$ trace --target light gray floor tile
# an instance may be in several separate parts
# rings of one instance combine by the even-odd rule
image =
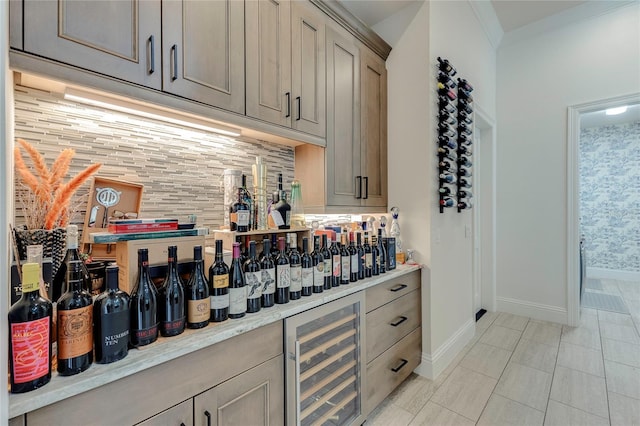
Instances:
[[[459,414],[476,421],[479,417],[497,382],[498,381],[494,379],[458,365],[447,379],[432,397],[432,401]]]
[[[477,424],[479,426],[542,426],[544,418],[544,412],[532,408],[522,404],[503,397],[494,393],[491,397],[480,418]]]
[[[602,339],[604,359],[640,368],[640,345],[637,345],[620,341],[608,339]]]
[[[640,425],[640,400],[630,398],[626,396],[611,392],[609,392],[609,404],[611,415],[610,414],[611,422],[611,426],[619,426]]]
[[[604,418],[608,418],[607,391],[604,378],[594,376],[577,370],[569,369],[565,367],[557,366],[553,378],[553,385],[551,391],[551,399],[555,400],[579,409]]]
[[[637,399],[640,399],[640,368],[629,366],[611,361],[605,360],[605,368],[607,384],[607,387],[610,392],[613,392]]]
[[[496,325],[492,325],[482,336],[479,341],[480,342],[512,351],[514,350],[521,336],[522,332],[508,328]]]
[[[598,316],[596,315],[588,314],[584,314],[584,313],[581,315],[579,327],[583,328],[594,329],[599,329],[599,325]],[[597,312],[599,311],[595,311],[593,312]]]
[[[622,341],[635,344],[640,344],[640,338],[634,326],[630,326],[610,323],[600,321],[600,332],[602,337],[605,338]]]
[[[409,426],[427,426],[431,425],[436,426],[473,426],[474,422],[446,408],[432,402],[428,402],[412,421]]]
[[[476,334],[481,334],[485,332],[493,323],[500,314],[496,312],[487,312],[482,316],[480,320],[476,322]]]
[[[595,309],[588,308],[584,307],[581,307],[581,315],[589,315],[596,316],[597,318],[598,311]]]
[[[586,328],[563,326],[561,340],[569,343],[600,350],[601,349],[600,334],[599,330],[595,330]]]
[[[511,362],[507,366],[495,390],[495,393],[539,410],[545,410],[552,381],[552,375],[543,371]]]
[[[412,373],[408,378],[389,395],[388,399],[397,406],[413,414],[417,414],[431,397],[435,391],[436,387],[434,381],[427,379],[416,374]]]
[[[529,321],[528,317],[524,317],[507,313],[501,313],[495,321],[494,324],[509,328],[515,329],[521,331],[523,331]]]
[[[541,370],[549,373],[553,373],[556,364],[557,348],[555,347],[522,338],[512,356],[511,361],[523,365]]]
[[[609,420],[605,419],[553,400],[550,400],[547,409],[545,419],[544,426],[609,426]]]
[[[470,350],[462,360],[459,365],[477,372],[487,375],[496,379],[499,379],[512,353],[511,351],[478,342]]]
[[[554,324],[540,322],[534,321],[530,321],[527,325],[522,337],[526,339],[553,346],[558,347],[561,335],[561,327]]]
[[[558,354],[557,365],[581,371],[590,374],[602,377],[604,377],[604,365],[601,351],[592,349],[577,345],[575,345],[565,342],[561,342]]]
[[[634,326],[630,314],[624,314],[613,312],[604,311],[600,310],[602,311],[598,311],[598,318],[600,322],[608,322],[608,323],[624,325],[629,326]]]
[[[405,426],[409,424],[413,418],[414,415],[398,407],[387,399],[385,399],[367,418],[366,424],[369,426]]]

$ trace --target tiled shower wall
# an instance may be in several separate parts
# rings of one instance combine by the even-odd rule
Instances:
[[[61,94],[19,86],[15,87],[15,135],[32,143],[51,165],[62,149],[71,147],[76,151],[68,176],[73,176],[93,162],[102,162],[98,176],[144,184],[141,217],[178,217],[182,222],[191,214],[197,214],[197,226],[207,226],[213,231],[223,225],[223,195],[221,184],[224,169],[239,169],[248,175],[248,183],[252,183],[251,168],[257,155],[262,156],[268,170],[268,195],[276,189],[278,173],[282,173],[286,189],[293,178],[294,162],[294,151],[291,147],[245,138],[240,141],[210,133],[168,125],[158,121],[129,115],[65,100]],[[78,192],[75,202],[79,208],[71,221],[83,226],[89,187],[89,182]],[[23,224],[21,204],[17,198],[15,225]]]
[[[640,272],[640,122],[581,129],[580,144],[580,226],[586,243],[587,266],[612,270]]]

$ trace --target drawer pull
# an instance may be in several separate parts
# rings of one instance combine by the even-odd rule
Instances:
[[[184,422],[182,422],[181,421],[180,426],[186,426]]]
[[[205,409],[204,414],[207,418],[207,426],[211,426],[211,413]]]
[[[406,284],[399,284],[399,285],[394,287],[389,290],[392,292],[397,292],[402,290],[408,287],[407,286]]]
[[[409,361],[405,359],[401,359],[401,364],[396,367],[391,369],[391,371],[393,371],[395,373],[399,372],[408,362]]]
[[[408,318],[404,316],[400,316],[400,320],[399,320],[396,322],[394,322],[390,323],[391,326],[396,327],[408,320]]]

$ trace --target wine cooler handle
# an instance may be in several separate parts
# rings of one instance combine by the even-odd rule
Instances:
[[[148,67],[148,72],[149,74],[153,74],[155,70],[155,63],[154,42],[154,36],[152,35],[148,38],[147,47],[148,51],[147,55]]]
[[[365,197],[364,195],[363,199],[368,199],[368,176],[364,176],[363,179],[365,183]]]
[[[287,118],[291,116],[291,96],[290,92],[286,92],[286,94],[287,112],[285,116]]]
[[[391,326],[396,327],[408,320],[408,317],[402,316],[400,316],[400,320],[399,320],[396,322],[394,322],[390,323]]]
[[[390,289],[391,292],[397,292],[406,288],[408,286],[405,284],[399,284],[399,285]]]
[[[297,98],[296,96],[297,106],[297,116],[296,121],[299,121],[301,118],[301,98],[299,95]]]
[[[362,176],[356,176],[357,186],[358,190],[358,194],[356,197],[356,199],[362,199]]]
[[[177,64],[178,60],[177,55],[177,46],[175,43],[171,48],[171,62],[172,60],[171,69],[171,80],[174,81],[177,79],[178,70],[177,69]]]
[[[207,409],[206,411],[205,409],[204,414],[207,418],[207,426],[211,426],[211,414]]]
[[[295,376],[296,390],[295,388],[296,396],[295,404],[296,406],[296,425],[300,425],[301,405],[302,401],[300,401],[301,390],[300,377],[300,343],[297,339],[295,342],[295,355],[294,359],[295,365]]]
[[[405,359],[401,359],[401,363],[396,367],[391,369],[391,371],[393,371],[395,373],[399,372],[408,362],[409,361]]]

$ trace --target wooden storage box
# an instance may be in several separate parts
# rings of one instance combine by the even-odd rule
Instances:
[[[90,253],[94,259],[105,260],[116,260],[116,244],[91,244],[90,239],[90,234],[96,232],[107,232],[108,220],[116,211],[124,213],[135,213],[139,218],[141,207],[143,190],[144,186],[139,184],[107,178],[99,177],[94,177],[90,189],[82,235],[82,244],[83,252]],[[107,188],[111,188],[119,193],[119,200],[113,206],[106,208],[99,203],[97,198],[98,191]]]

